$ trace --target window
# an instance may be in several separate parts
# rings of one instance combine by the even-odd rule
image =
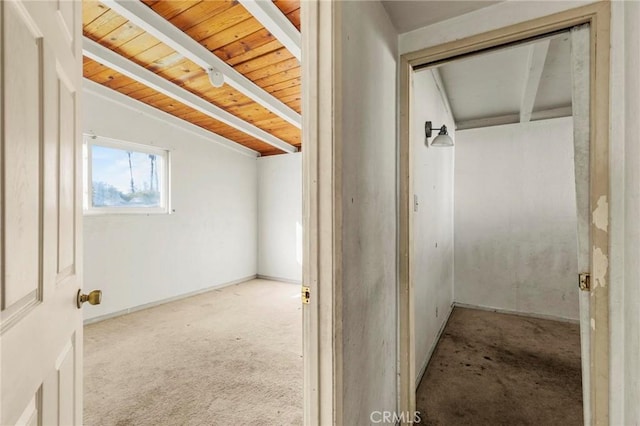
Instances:
[[[86,213],[167,213],[169,200],[168,181],[169,156],[168,151],[149,146],[119,141],[101,137],[86,135],[85,140],[85,166],[84,170],[85,180],[84,207]]]

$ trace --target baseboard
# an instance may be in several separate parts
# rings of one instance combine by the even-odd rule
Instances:
[[[275,277],[259,274],[257,274],[256,277],[257,279],[261,279],[273,281],[277,281],[287,283],[298,284],[298,285],[302,284],[302,281],[298,280],[283,278]]]
[[[415,385],[417,389],[426,371],[433,354],[438,344],[442,334],[448,323],[454,308],[456,304],[452,304],[449,308],[446,319],[441,326],[437,334],[435,339],[428,352],[425,360],[422,366],[417,375]]]
[[[98,322],[147,309],[200,294],[249,281],[258,278],[257,274],[243,278],[201,289],[175,296],[148,303],[130,308],[99,316],[84,320],[84,325],[86,325]]]
[[[521,312],[504,309],[462,303],[454,302],[454,306],[457,307],[481,310],[512,315],[549,320],[568,323],[576,324],[580,324],[580,319],[572,319],[543,314]]]

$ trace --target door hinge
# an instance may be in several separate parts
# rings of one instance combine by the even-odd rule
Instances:
[[[301,293],[302,299],[302,303],[305,304],[309,304],[310,302],[310,288],[307,286],[302,286],[302,295]]]
[[[580,273],[579,276],[579,289],[583,291],[590,291],[591,288],[590,273]]]

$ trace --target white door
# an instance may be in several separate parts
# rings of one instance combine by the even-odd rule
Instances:
[[[0,294],[1,382],[0,425],[73,425],[82,423],[82,315],[76,304],[77,291],[81,288],[81,178],[81,145],[78,117],[82,66],[80,25],[81,2],[66,0],[36,1],[0,1],[1,107],[0,193],[1,197],[0,258],[1,290]]]

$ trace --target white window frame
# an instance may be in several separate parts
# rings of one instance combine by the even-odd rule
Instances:
[[[158,147],[120,140],[89,134],[83,134],[83,142],[83,213],[86,215],[122,215],[131,214],[136,215],[167,214],[171,213],[170,202],[171,187],[170,183],[171,157],[169,150]],[[164,159],[164,166],[158,176],[160,181],[160,207],[96,207],[92,205],[93,198],[92,175],[92,158],[91,154],[93,145],[124,150],[129,150],[142,153],[158,155]]]

